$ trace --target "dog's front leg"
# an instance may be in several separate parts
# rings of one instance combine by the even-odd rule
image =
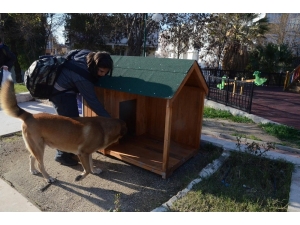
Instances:
[[[89,161],[91,170],[93,174],[99,174],[103,171],[99,168],[97,168],[95,167],[94,169],[92,155],[91,153],[89,156]]]

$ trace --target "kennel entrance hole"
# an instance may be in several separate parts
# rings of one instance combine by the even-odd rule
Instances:
[[[136,135],[136,117],[137,101],[135,98],[134,100],[130,100],[124,101],[119,103],[119,118],[125,122],[128,130],[126,135],[132,136]]]

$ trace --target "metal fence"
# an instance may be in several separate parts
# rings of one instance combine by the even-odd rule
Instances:
[[[202,72],[204,76],[210,76],[223,77],[224,75],[233,80],[236,76],[239,80],[243,77],[245,79],[254,79],[253,75],[254,71],[243,71],[225,70],[215,69],[205,68],[201,68]],[[264,85],[271,86],[284,86],[285,76],[286,78],[286,73],[271,73],[261,72],[260,78],[266,78],[267,80]]]
[[[207,98],[208,100],[212,100],[216,102],[224,104],[224,105],[239,109],[246,112],[251,113],[252,100],[253,96],[254,82],[250,82],[242,81],[235,79],[224,78],[216,76],[204,75],[209,88],[209,92]]]

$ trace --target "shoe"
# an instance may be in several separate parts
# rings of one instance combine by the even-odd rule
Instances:
[[[56,161],[62,164],[62,165],[69,166],[74,166],[78,165],[78,161],[74,159],[69,155],[63,155],[59,157],[57,156],[55,157],[55,161]]]

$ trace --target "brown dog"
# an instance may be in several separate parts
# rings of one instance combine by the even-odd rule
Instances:
[[[23,121],[22,128],[22,133],[25,144],[30,153],[30,171],[33,175],[38,173],[35,167],[35,161],[37,160],[39,170],[48,183],[51,183],[55,181],[45,170],[43,160],[45,146],[47,145],[52,148],[56,148],[63,151],[76,154],[79,158],[83,167],[84,171],[81,175],[77,176],[75,180],[78,181],[84,178],[90,173],[100,173],[102,169],[93,169],[92,157],[92,153],[100,149],[103,149],[119,140],[127,131],[125,122],[119,119],[100,117],[86,117],[70,118],[62,116],[45,113],[32,114],[24,110],[17,105],[17,101],[15,96],[14,85],[13,81],[7,80],[4,84],[1,91],[1,105],[5,113],[13,117],[19,118]]]

